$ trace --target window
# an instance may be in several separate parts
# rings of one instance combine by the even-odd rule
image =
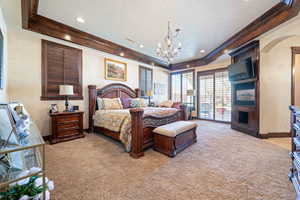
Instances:
[[[147,91],[152,91],[153,79],[153,71],[152,69],[140,66],[139,69],[139,87],[141,91],[141,97],[147,97]]]
[[[231,120],[231,86],[230,82],[228,78],[228,70],[216,70],[218,71],[213,71],[198,73],[198,117],[202,119],[230,122]]]
[[[194,71],[192,71],[188,70],[190,71],[176,72],[171,74],[171,100],[175,102],[182,102],[188,106],[194,109],[195,108],[194,104],[195,100],[194,102],[195,97],[193,96],[188,96],[187,91],[190,90],[194,90]]]
[[[74,91],[74,95],[69,98],[72,99],[83,99],[82,94],[82,50],[66,46],[52,42],[44,40],[42,40],[42,93],[41,100],[60,100],[66,98],[59,95],[59,85],[73,85]]]
[[[4,40],[3,35],[1,29],[0,32],[0,89],[3,89],[4,85]]]

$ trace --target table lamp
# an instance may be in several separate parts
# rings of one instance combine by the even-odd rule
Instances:
[[[66,107],[64,112],[68,112],[70,111],[69,108],[69,96],[75,95],[74,94],[73,89],[73,85],[59,85],[59,95],[64,96],[65,96],[65,107]]]
[[[152,90],[148,90],[147,92],[146,90],[146,96],[150,97],[149,98],[149,106],[151,104],[150,100],[151,100],[152,95],[153,97],[153,91]]]

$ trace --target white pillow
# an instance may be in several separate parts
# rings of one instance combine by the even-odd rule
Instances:
[[[123,106],[121,101],[120,98],[103,98],[102,101],[103,101],[104,109],[106,110],[110,110],[123,109]]]
[[[98,97],[97,98],[97,102],[98,110],[103,110],[104,108],[103,99]]]
[[[173,101],[169,100],[165,101],[164,101],[159,104],[159,107],[164,107],[171,108],[173,104]]]

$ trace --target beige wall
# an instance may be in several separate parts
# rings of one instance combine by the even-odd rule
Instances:
[[[88,123],[88,92],[87,85],[94,84],[101,87],[113,82],[104,79],[104,58],[106,57],[126,62],[128,65],[128,82],[121,82],[132,88],[139,88],[138,80],[139,81],[138,73],[139,65],[151,68],[153,67],[130,60],[108,54],[52,38],[31,32],[23,30],[21,28],[20,16],[17,16],[18,21],[11,21],[7,24],[8,28],[8,50],[9,54],[8,59],[8,64],[9,68],[8,73],[9,76],[8,83],[9,101],[22,101],[40,129],[43,135],[48,135],[50,132],[49,127],[50,123],[48,113],[49,105],[53,103],[57,103],[61,111],[64,107],[64,101],[40,101],[41,91],[41,39],[45,39],[82,49],[83,53],[83,91],[84,101],[71,101],[71,105],[79,105],[81,110],[85,110],[84,128],[87,128]],[[168,88],[168,79],[169,71],[158,67],[154,67],[153,71],[153,76],[154,82],[166,84]],[[168,93],[163,95],[154,97],[155,101],[162,101],[168,99]],[[17,10],[16,15],[21,15],[20,6]]]
[[[260,134],[273,133],[289,132],[290,128],[290,113],[288,108],[291,104],[291,63],[292,59],[291,47],[296,46],[300,46],[300,22],[299,17],[295,19],[271,32],[264,35],[260,39],[260,49],[261,47],[260,62]]]
[[[0,4],[0,29],[2,32],[4,39],[4,49],[3,56],[4,54],[3,65],[4,63],[3,67],[4,81],[3,80],[4,88],[2,89],[0,89],[0,103],[5,103],[7,100],[7,66],[7,32],[6,25],[2,12],[2,8]]]

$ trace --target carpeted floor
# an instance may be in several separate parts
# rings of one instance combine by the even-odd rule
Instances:
[[[198,136],[198,143],[190,147],[172,159],[152,150],[148,150],[143,158],[136,160],[131,158],[123,149],[122,145],[105,137],[89,133],[86,138],[53,145],[47,145],[47,174],[49,178],[54,180],[56,187],[51,199],[62,200],[192,200],[294,200],[295,196],[293,188],[287,177],[290,161],[288,155],[289,151],[277,145],[231,130],[228,125],[199,121]]]

